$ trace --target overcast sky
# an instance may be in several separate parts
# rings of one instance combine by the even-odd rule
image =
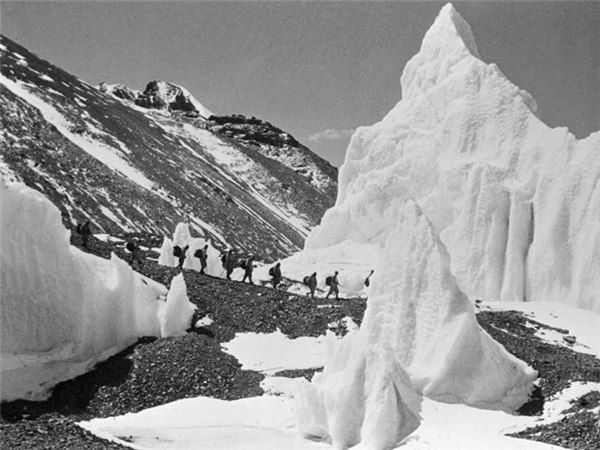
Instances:
[[[354,128],[379,121],[401,98],[400,77],[405,63],[418,51],[422,38],[445,2],[29,2],[1,2],[1,32],[44,59],[91,83],[118,82],[142,90],[150,80],[166,80],[185,86],[207,107],[218,114],[239,113],[263,118],[284,129],[339,167]],[[483,61],[496,63],[509,79],[535,97],[541,119],[551,126],[567,126],[579,139],[600,128],[600,2],[453,2],[456,7],[471,26]]]

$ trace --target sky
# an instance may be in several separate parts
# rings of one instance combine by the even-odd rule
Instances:
[[[186,87],[200,102],[217,114],[242,114],[265,119],[295,136],[298,140],[339,167],[354,128],[378,122],[401,98],[400,76],[407,61],[418,52],[422,38],[445,2],[364,1],[310,2],[222,2],[160,1],[0,2],[0,32],[50,62],[92,84],[104,81],[141,89],[151,80],[166,80]],[[485,2],[452,2],[471,26],[482,60],[495,63],[510,80],[536,98],[540,118],[550,126],[566,126],[580,139],[600,128],[600,2]]]

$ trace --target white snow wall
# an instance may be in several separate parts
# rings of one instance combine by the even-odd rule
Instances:
[[[97,362],[131,345],[141,336],[153,335],[161,337],[161,328],[166,327],[159,318],[159,306],[169,310],[167,315],[169,333],[174,334],[173,324],[182,324],[182,316],[188,317],[184,330],[190,325],[189,302],[184,302],[180,295],[174,297],[177,308],[164,303],[165,287],[136,273],[123,261],[114,255],[108,260],[83,252],[69,244],[69,232],[63,227],[58,209],[41,194],[19,183],[7,186],[0,180],[0,254],[1,284],[0,288],[1,320],[1,391],[2,401],[18,398],[41,399],[48,395],[49,389],[60,382],[86,372]]]
[[[417,202],[436,227],[451,256],[452,269],[462,290],[472,299],[515,301],[555,300],[600,312],[600,132],[579,141],[564,128],[551,129],[537,118],[535,103],[529,95],[512,84],[495,65],[481,62],[469,26],[449,3],[442,10],[426,34],[419,53],[408,62],[401,77],[402,99],[378,124],[357,129],[349,145],[344,164],[340,170],[337,203],[325,215],[321,224],[306,238],[305,253],[342,245],[346,241],[365,244],[382,244],[394,228],[385,213],[387,207],[406,193]]]
[[[538,373],[508,352],[479,327],[472,304],[458,287],[450,269],[450,258],[430,223],[413,200],[389,205],[388,212],[395,228],[387,237],[374,277],[364,320],[358,332],[347,336],[338,344],[321,374],[315,374],[312,383],[305,382],[299,386],[296,411],[299,429],[303,435],[317,437],[330,441],[337,448],[347,448],[361,443],[361,448],[384,449],[393,447],[419,426],[420,394],[444,402],[458,402],[485,408],[515,410],[527,400]]]

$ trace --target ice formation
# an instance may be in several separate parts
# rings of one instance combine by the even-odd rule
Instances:
[[[160,304],[158,314],[160,325],[160,333],[161,337],[171,337],[185,334],[186,329],[190,327],[192,319],[196,306],[189,302],[187,294],[186,286],[182,273],[173,278],[165,303]]]
[[[7,185],[0,180],[0,250],[1,278],[0,301],[2,310],[1,321],[1,395],[3,401],[19,398],[40,399],[48,395],[50,389],[58,383],[87,371],[97,362],[131,345],[141,336],[152,335],[161,336],[161,329],[168,329],[170,334],[175,333],[174,324],[184,330],[190,326],[176,320],[187,314],[189,307],[179,299],[174,307],[167,303],[168,323],[160,320],[158,312],[167,292],[165,287],[135,272],[123,261],[114,255],[108,260],[83,252],[69,244],[69,232],[63,227],[58,209],[41,194],[19,183]]]
[[[173,255],[173,249],[176,244],[182,248],[189,246],[183,266],[184,269],[188,269],[200,271],[201,267],[200,259],[194,256],[195,251],[208,245],[207,254],[207,265],[206,274],[218,277],[224,277],[224,271],[220,259],[220,252],[212,244],[210,240],[204,237],[192,239],[188,223],[182,222],[177,225],[173,237],[173,241],[165,236],[161,248],[158,263],[165,266],[174,267],[178,266],[178,260]]]
[[[337,261],[340,268],[353,268],[362,278],[376,262],[368,257],[379,252],[367,252],[345,260],[343,249],[359,244],[378,248],[394,230],[394,222],[386,212],[390,204],[405,196],[413,198],[436,227],[451,256],[452,269],[462,290],[472,299],[515,301],[560,301],[600,312],[600,131],[578,141],[566,128],[549,128],[536,117],[536,104],[528,93],[514,86],[495,65],[481,61],[469,26],[449,3],[442,10],[426,34],[419,53],[408,62],[401,78],[402,99],[380,122],[368,127],[358,128],[351,140],[339,176],[339,190],[336,205],[326,213],[321,223],[307,238],[304,251],[293,260],[297,267],[308,266],[316,252],[330,255],[325,261]],[[324,266],[316,265],[314,269],[322,273]],[[349,284],[358,286],[358,279]]]
[[[381,257],[374,276],[372,289],[363,323],[359,331],[351,334],[336,347],[322,373],[300,386],[297,398],[297,420],[302,434],[329,440],[337,448],[348,448],[360,443],[365,448],[391,448],[418,427],[421,395],[443,402],[462,403],[483,408],[515,410],[527,400],[538,373],[509,353],[478,326],[472,304],[458,286],[450,270],[450,258],[433,227],[414,201],[396,201],[387,205],[386,211],[393,226],[384,243]]]

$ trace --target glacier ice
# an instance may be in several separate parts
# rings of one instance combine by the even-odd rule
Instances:
[[[420,50],[407,64],[401,77],[402,99],[381,121],[371,126],[358,128],[351,140],[339,176],[338,200],[307,238],[304,251],[290,260],[297,267],[308,266],[318,253],[331,255],[324,261],[337,261],[342,275],[355,278],[349,285],[356,286],[376,262],[377,249],[394,229],[386,208],[399,198],[413,198],[436,227],[451,256],[452,269],[462,290],[472,299],[512,301],[558,301],[600,312],[600,131],[578,141],[566,128],[549,128],[536,117],[537,106],[529,94],[512,84],[494,64],[487,64],[480,60],[470,27],[449,3],[442,10],[425,36]],[[342,249],[356,244],[374,246],[376,250],[346,260]],[[312,268],[321,272],[327,268],[321,264]],[[350,288],[348,294],[361,293]]]
[[[167,302],[165,319],[159,318],[159,311],[167,291],[165,287],[135,272],[123,261],[113,254],[109,260],[83,252],[69,244],[69,232],[63,227],[59,210],[44,196],[20,183],[5,184],[3,179],[0,183],[0,246],[1,280],[0,290],[1,318],[1,396],[3,401],[19,398],[42,399],[48,395],[50,389],[60,382],[88,371],[94,364],[131,345],[141,336],[162,336],[161,329],[168,330],[169,335],[184,331],[190,326],[189,310],[191,306],[176,295],[174,304]],[[180,282],[176,291],[181,291]]]
[[[194,304],[190,303],[188,299],[186,285],[182,273],[173,278],[165,303],[159,304],[158,316],[160,324],[160,337],[169,337],[185,335],[186,329],[190,327],[193,315],[196,308]]]
[[[509,353],[477,325],[473,304],[459,288],[450,270],[450,258],[432,225],[413,200],[388,205],[387,213],[395,217],[393,230],[387,236],[375,274],[364,320],[359,331],[350,334],[334,348],[321,374],[315,374],[312,383],[304,382],[299,386],[296,398],[298,428],[304,436],[328,440],[337,448],[347,448],[360,444],[362,448],[390,449],[419,426],[421,396],[448,403],[462,403],[483,408],[513,410],[527,401],[538,373]]]

